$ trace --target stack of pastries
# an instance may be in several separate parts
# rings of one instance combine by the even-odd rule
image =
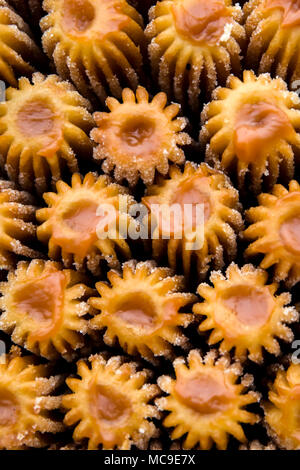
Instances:
[[[300,449],[300,356],[299,352],[300,210],[300,0],[249,0],[241,5],[232,0],[0,0],[0,248],[0,449],[119,450]],[[196,207],[202,206],[201,243],[191,243],[191,235],[199,228]],[[173,212],[173,205],[184,211],[185,204],[193,208],[186,219]],[[112,218],[118,222],[116,231],[107,230]],[[109,207],[108,213],[98,208]]]

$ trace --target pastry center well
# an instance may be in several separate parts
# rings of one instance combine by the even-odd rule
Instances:
[[[248,326],[252,326],[256,327],[263,326],[268,320],[272,312],[274,304],[272,296],[267,288],[262,288],[260,289],[252,286],[244,285],[238,285],[230,288],[224,293],[223,298],[224,305],[234,313],[240,322]]]
[[[204,0],[182,0],[172,5],[172,12],[174,17],[176,30],[185,38],[197,44],[204,43],[214,45],[218,42],[224,31],[225,24],[231,21],[229,12],[224,0],[212,0],[208,1]]]

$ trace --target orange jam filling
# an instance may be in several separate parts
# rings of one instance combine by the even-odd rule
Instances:
[[[26,103],[21,109],[18,114],[17,121],[18,126],[23,135],[30,138],[47,134],[53,130],[54,124],[54,120],[55,116],[51,108],[45,102],[38,100],[33,100]]]
[[[126,423],[126,419],[130,416],[131,410],[131,405],[128,399],[122,394],[110,385],[104,385],[95,383],[91,385],[90,392],[90,410],[93,417],[101,422],[97,430],[101,436],[101,439],[106,447],[114,447],[116,443],[116,434],[120,425]]]
[[[211,207],[209,191],[209,179],[205,177],[195,177],[180,184],[180,185],[172,200],[172,204],[179,204],[185,216],[183,219],[186,225],[195,229],[197,225],[197,207],[199,205],[205,222],[210,218],[211,212]]]
[[[64,297],[63,293],[66,281],[64,273],[56,271],[49,271],[38,279],[26,282],[14,293],[14,307],[24,315],[29,316],[37,322],[41,324],[41,329],[37,332],[32,332],[31,335],[35,337],[43,337],[53,333],[59,325],[62,318],[62,312]]]
[[[12,393],[4,389],[0,389],[0,426],[9,426],[13,425],[17,422],[18,416],[18,404],[16,399]]]
[[[263,11],[267,12],[271,10],[278,9],[282,11],[283,16],[281,25],[286,28],[300,26],[300,0],[266,0],[263,7]]]
[[[62,25],[65,32],[76,37],[88,37],[88,31],[94,28],[94,32],[100,40],[105,38],[110,33],[121,31],[128,21],[128,19],[121,11],[122,1],[114,0],[102,0],[97,2],[97,10],[90,0],[64,0],[62,19]]]
[[[177,379],[174,390],[178,397],[185,405],[202,414],[212,414],[224,410],[229,404],[232,398],[232,394],[225,385],[224,380],[220,381],[208,374],[204,373],[199,373],[189,377],[180,375]]]
[[[174,17],[176,29],[182,36],[198,45],[201,43],[205,43],[211,45],[215,45],[223,34],[225,25],[231,20],[230,13],[223,0],[184,0],[178,3],[177,3],[172,6],[172,12]]]
[[[18,113],[16,122],[20,132],[22,133],[25,138],[39,138],[39,144],[41,148],[37,152],[38,155],[44,157],[50,157],[58,151],[63,138],[62,135],[62,130],[58,124],[57,115],[45,101],[36,99],[29,101],[22,107]]]
[[[154,327],[156,323],[155,307],[151,299],[144,294],[140,293],[135,293],[130,296],[126,297],[119,302],[115,314],[116,316],[129,325],[145,329]]]
[[[280,228],[280,237],[286,249],[290,252],[298,256],[300,255],[300,215],[296,215],[284,221]]]
[[[181,234],[183,230],[194,230],[198,227],[202,226],[202,221],[206,222],[211,217],[211,208],[209,180],[207,177],[196,177],[186,180],[179,185],[168,207],[164,205],[157,205],[151,202],[151,198],[145,200],[147,207],[153,212],[156,217],[161,233],[173,236],[177,234]]]
[[[110,221],[115,215],[112,210],[109,214],[106,209],[100,212],[98,209],[101,205],[93,201],[83,199],[78,201],[74,201],[71,207],[66,210],[62,215],[62,221],[67,230],[66,230],[58,224],[55,224],[53,231],[53,241],[59,246],[68,250],[68,252],[84,257],[97,239],[97,229],[106,230]]]
[[[129,400],[124,395],[113,389],[111,385],[92,384],[90,391],[90,409],[93,417],[100,421],[101,425],[99,426],[98,431],[102,437],[103,444],[109,447],[115,446],[116,432],[118,428],[129,416],[131,412],[131,406]]]
[[[119,137],[123,144],[127,147],[129,152],[141,155],[147,157],[146,153],[152,153],[156,145],[155,136],[155,128],[156,130],[155,122],[151,119],[144,116],[135,116],[127,120],[120,128],[118,133]]]
[[[256,161],[262,157],[271,146],[280,139],[289,139],[294,134],[294,130],[285,113],[275,105],[264,102],[258,102],[253,104],[248,103],[243,105],[239,111],[236,120],[234,139],[235,152],[239,160],[249,163]]]
[[[89,0],[65,0],[63,8],[64,12],[64,18],[63,18],[65,30],[69,32],[77,32],[81,33],[86,31],[90,27],[93,22],[95,18],[95,11],[93,6]]]
[[[241,285],[237,286],[234,286],[226,290],[225,294],[223,296],[224,305],[234,313],[240,322],[248,326],[258,327],[266,324],[272,312],[274,305],[274,301],[268,289],[266,288],[257,288],[245,285]]]
[[[95,230],[97,221],[98,219],[96,215],[97,209],[97,204],[94,202],[86,201],[82,201],[77,207],[72,208],[64,214],[63,218],[64,222],[72,231],[81,233],[90,232]]]
[[[130,410],[130,404],[127,398],[123,395],[115,390],[113,390],[111,386],[99,384],[93,384],[91,392],[91,408],[93,416],[100,420],[107,421],[116,421],[125,416],[127,416]]]

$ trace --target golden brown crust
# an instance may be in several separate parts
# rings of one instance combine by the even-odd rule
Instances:
[[[0,1],[0,23],[1,27],[0,32],[0,80],[3,80],[13,86],[17,86],[17,77],[21,75],[30,77],[33,72],[36,64],[43,62],[43,57],[39,49],[32,38],[30,30],[21,17],[3,0]]]
[[[216,356],[211,352],[203,359],[198,351],[194,350],[189,353],[187,361],[188,367],[183,358],[177,358],[174,362],[175,380],[168,376],[163,376],[158,379],[158,384],[168,396],[157,399],[156,403],[161,410],[170,412],[163,422],[164,427],[173,428],[171,436],[174,441],[186,434],[187,435],[183,444],[184,449],[195,449],[208,450],[215,444],[219,450],[226,450],[228,442],[228,436],[232,435],[241,442],[247,442],[241,423],[255,424],[259,417],[243,409],[246,406],[259,400],[258,394],[252,391],[245,393],[248,387],[242,383],[236,384],[237,379],[241,374],[241,368],[236,364],[230,365],[230,361],[225,356],[216,361]]]
[[[84,284],[84,276],[72,270],[63,270],[59,264],[51,261],[35,260],[29,262],[20,262],[16,270],[9,273],[7,281],[0,284],[0,291],[2,295],[0,302],[2,313],[0,320],[0,329],[11,335],[11,340],[39,356],[40,355],[50,360],[57,359],[62,355],[66,360],[72,360],[75,356],[74,351],[84,346],[84,336],[89,330],[88,322],[86,317],[90,309],[85,301],[94,291]]]
[[[57,193],[45,193],[44,198],[49,207],[38,210],[36,214],[38,221],[42,223],[37,230],[38,240],[48,244],[48,254],[51,259],[57,260],[61,258],[66,267],[72,267],[73,263],[77,269],[81,270],[86,267],[95,274],[99,273],[101,260],[105,260],[109,266],[114,267],[119,265],[117,254],[121,253],[124,258],[129,259],[131,255],[129,245],[119,232],[119,228],[135,223],[128,213],[130,205],[133,204],[133,200],[128,194],[126,189],[114,183],[106,176],[97,177],[94,173],[89,173],[83,178],[77,173],[72,176],[71,187],[62,181],[57,182]],[[109,227],[115,223],[116,228],[110,232]]]
[[[273,79],[267,74],[256,77],[252,71],[244,71],[242,81],[232,75],[229,79],[227,88],[219,88],[215,90],[214,95],[215,100],[207,105],[202,114],[202,122],[203,126],[200,133],[200,141],[203,147],[206,146],[206,161],[225,171],[236,178],[240,189],[245,189],[245,179],[248,173],[251,185],[250,189],[256,192],[260,191],[262,182],[266,182],[270,188],[275,184],[279,176],[285,176],[291,179],[294,173],[294,153],[300,152],[300,100],[296,93],[289,92],[285,83],[280,79]]]
[[[0,180],[0,218],[1,224],[0,237],[0,270],[8,270],[13,268],[18,256],[23,256],[29,258],[39,257],[40,253],[30,247],[34,243],[36,232],[36,225],[35,212],[36,210],[34,198],[27,192],[17,190],[13,183],[4,180]]]
[[[61,177],[62,171],[66,166],[72,174],[78,170],[78,160],[91,159],[93,146],[89,138],[89,133],[94,123],[91,115],[88,110],[90,106],[87,100],[81,97],[69,83],[63,82],[55,75],[44,76],[36,72],[32,78],[32,85],[27,78],[21,78],[18,83],[18,89],[10,88],[6,91],[6,101],[0,104],[1,115],[0,120],[0,150],[5,168],[10,179],[17,182],[26,190],[31,190],[35,187],[39,194],[46,191],[52,183],[52,187]]]
[[[102,168],[107,174],[114,170],[114,177],[119,183],[126,179],[131,186],[135,186],[140,177],[146,185],[153,184],[156,170],[163,175],[167,174],[169,167],[169,162],[180,164],[184,162],[185,158],[184,153],[180,146],[190,144],[192,139],[186,133],[182,132],[188,121],[184,118],[176,118],[181,106],[174,104],[166,107],[167,99],[165,93],[159,93],[150,102],[148,93],[145,88],[139,86],[135,95],[130,89],[124,89],[122,93],[123,103],[119,103],[115,98],[109,98],[105,101],[111,113],[95,113],[94,118],[98,127],[93,130],[91,135],[94,141],[99,144],[94,153],[94,159],[99,160],[104,160]]]
[[[244,5],[245,25],[248,41],[248,48],[246,58],[246,66],[252,69],[256,69],[260,73],[269,72],[284,79],[291,85],[292,89],[299,89],[300,69],[299,47],[300,41],[300,27],[299,4],[298,0],[251,0]]]
[[[154,77],[159,82],[160,88],[177,101],[183,105],[189,105],[194,112],[198,110],[200,92],[206,92],[209,96],[217,84],[224,83],[230,73],[240,73],[240,49],[245,37],[244,29],[240,22],[242,16],[241,7],[232,5],[231,0],[215,0],[208,2],[204,0],[164,0],[157,3],[150,11],[150,23],[146,29],[146,34],[150,42],[149,51]]]
[[[52,394],[62,382],[62,377],[58,376],[50,376],[50,370],[48,366],[44,365],[38,365],[32,356],[21,356],[20,350],[14,346],[11,351],[0,364],[0,449],[5,450],[20,450],[32,447],[41,447],[45,446],[47,442],[43,436],[46,433],[55,433],[62,432],[64,428],[63,424],[52,419],[50,414],[51,410],[58,409],[61,405],[61,396],[52,396]]]
[[[91,356],[88,364],[82,360],[78,362],[78,374],[80,378],[67,378],[67,384],[73,393],[64,396],[62,400],[63,406],[68,410],[64,421],[67,426],[76,426],[73,436],[75,442],[79,443],[84,439],[88,439],[88,449],[93,450],[99,449],[112,450],[116,448],[120,450],[129,450],[133,444],[141,449],[146,449],[149,439],[158,435],[151,418],[158,418],[159,414],[156,408],[148,403],[159,393],[158,386],[148,384],[149,372],[145,370],[137,372],[135,363],[125,362],[119,357],[115,356],[106,361],[102,355]]]
[[[246,214],[248,219],[251,224],[244,233],[244,238],[252,242],[244,252],[247,257],[259,254],[265,255],[260,265],[264,270],[274,266],[274,278],[276,282],[283,281],[290,287],[296,284],[300,279],[300,237],[299,224],[300,216],[299,212],[300,194],[300,187],[298,181],[292,180],[289,184],[288,189],[281,185],[275,185],[271,194],[261,194],[258,198],[259,206],[250,208]]]
[[[183,269],[186,276],[188,276],[194,264],[192,259],[196,257],[197,269],[200,278],[205,275],[210,266],[220,269],[224,263],[224,253],[233,261],[236,251],[236,232],[242,228],[243,224],[242,218],[239,212],[238,194],[224,175],[204,164],[196,165],[188,161],[182,173],[176,165],[170,168],[169,179],[161,179],[158,184],[148,188],[147,195],[143,198],[143,202],[149,209],[151,224],[154,229],[152,235],[152,249],[154,259],[159,259],[167,251],[170,268],[175,269],[179,259],[182,258]],[[197,205],[204,218],[197,221]],[[180,215],[174,209],[180,209]],[[164,212],[160,210],[165,205]],[[188,213],[191,208],[192,214]]]
[[[263,359],[262,348],[265,348],[268,352],[278,356],[280,352],[280,347],[275,337],[291,342],[293,338],[292,331],[284,324],[297,321],[299,316],[295,308],[285,306],[291,302],[291,295],[287,293],[276,295],[278,284],[267,285],[268,276],[266,272],[251,265],[244,265],[240,270],[237,265],[232,263],[226,271],[226,277],[219,272],[212,273],[210,279],[214,287],[210,287],[207,283],[199,284],[198,293],[205,301],[195,305],[193,309],[194,314],[205,316],[199,326],[199,332],[212,330],[207,343],[211,345],[221,342],[219,349],[221,353],[229,352],[234,348],[236,358],[240,360],[250,359],[261,364]]]
[[[279,447],[290,450],[300,450],[299,419],[300,380],[300,364],[291,364],[287,371],[279,370],[274,383],[270,385],[269,397],[269,401],[264,404],[265,416],[265,421],[267,425],[270,436],[274,438]]]
[[[90,97],[96,96],[104,103],[109,94],[121,98],[122,87],[121,83],[129,86],[134,89],[137,87],[143,61],[141,51],[145,46],[142,18],[137,11],[124,0],[45,0],[43,7],[49,13],[41,21],[41,28],[44,34],[42,38],[43,46],[49,57],[53,58],[57,72],[63,79],[71,80],[75,85],[82,95]]]
[[[186,326],[194,319],[191,314],[182,313],[182,309],[197,300],[194,295],[183,292],[184,284],[183,276],[172,276],[172,271],[166,268],[157,268],[154,263],[148,262],[135,263],[129,262],[123,265],[122,275],[118,274],[114,271],[109,271],[108,276],[110,286],[103,282],[96,283],[96,287],[101,298],[91,298],[89,303],[95,310],[95,316],[91,321],[91,326],[96,329],[106,329],[103,340],[111,347],[117,340],[121,347],[130,354],[138,354],[151,361],[156,356],[164,356],[169,357],[172,351],[172,345],[185,347],[187,340],[180,328]]]

